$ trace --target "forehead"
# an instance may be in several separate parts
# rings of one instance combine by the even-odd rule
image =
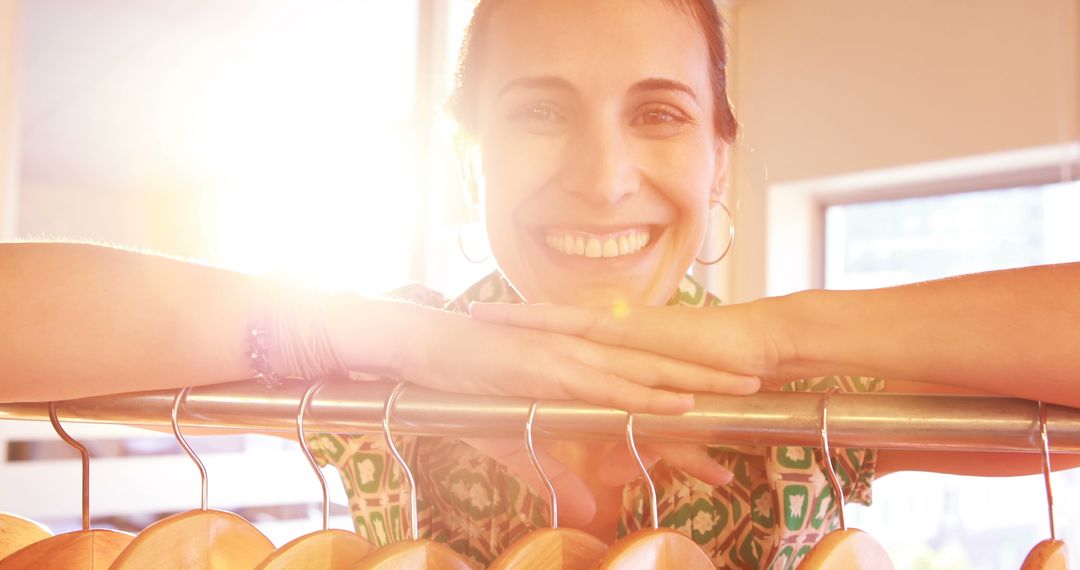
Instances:
[[[711,90],[707,47],[700,28],[688,12],[664,0],[507,0],[493,13],[484,43],[484,75],[480,88],[490,93],[517,77],[538,75],[563,77],[587,93],[608,88],[623,89],[644,78],[655,77],[674,79],[688,84],[702,97]]]

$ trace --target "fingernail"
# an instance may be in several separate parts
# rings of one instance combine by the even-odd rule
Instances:
[[[717,464],[715,464],[709,469],[708,480],[704,482],[714,486],[718,486],[725,485],[731,482],[734,477],[734,473],[727,468]]]
[[[757,393],[761,388],[761,382],[760,378],[756,377],[749,377],[744,380],[744,384],[747,394]]]

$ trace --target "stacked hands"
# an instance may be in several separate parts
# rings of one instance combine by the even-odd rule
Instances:
[[[471,317],[425,310],[425,326],[415,328],[427,337],[411,344],[411,353],[401,360],[400,376],[428,386],[458,392],[557,400],[569,399],[636,412],[679,415],[694,408],[693,391],[745,396],[779,380],[780,363],[793,361],[792,343],[783,341],[752,304],[700,309],[668,306],[603,308],[597,309],[567,306],[475,303],[470,306]],[[704,445],[667,443],[638,446],[643,458],[649,466],[661,460],[710,485],[726,485],[734,475],[709,456]],[[581,477],[547,452],[539,451],[539,457],[557,490],[565,522],[585,524],[594,516],[595,500]],[[531,464],[523,443],[515,440],[469,439],[465,442],[501,463],[543,495],[544,489]],[[640,474],[625,446],[615,445],[599,463],[598,479],[607,486],[622,486]]]

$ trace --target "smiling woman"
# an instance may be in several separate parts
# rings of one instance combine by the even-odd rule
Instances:
[[[567,2],[554,6],[544,18],[535,17],[533,5],[515,2],[492,2],[479,5],[461,64],[461,81],[453,107],[468,143],[480,147],[479,175],[493,250],[500,268],[527,301],[595,305],[661,303],[668,299],[704,240],[709,200],[720,199],[727,147],[735,128],[724,88],[724,57],[715,9],[695,2],[649,2],[631,9],[621,3]]]
[[[737,128],[727,99],[723,39],[716,7],[709,1],[546,0],[542,1],[485,0],[478,3],[463,50],[451,108],[458,123],[461,155],[468,157],[474,198],[482,204],[498,273],[487,276],[445,307],[465,313],[473,302],[541,303],[620,308],[613,313],[602,310],[615,323],[641,305],[668,305],[701,309],[719,302],[685,274],[705,239],[709,208],[723,194],[728,149]],[[781,567],[805,554],[836,507],[830,503],[805,517],[811,499],[827,492],[812,477],[818,468],[806,450],[740,450],[675,444],[646,449],[647,456],[666,460],[654,472],[661,497],[659,519],[693,537],[719,566]],[[406,444],[416,457],[421,498],[429,504],[420,529],[485,564],[540,518],[539,498],[522,490],[534,482],[524,456],[501,442],[413,439]],[[631,458],[621,446],[574,442],[547,445],[548,461],[558,461],[564,521],[610,542],[643,526],[642,493]],[[358,526],[372,533],[402,505],[382,500],[391,492],[389,476],[351,483]],[[347,474],[356,456],[385,464],[378,442],[366,438],[328,435],[323,436],[324,457]],[[843,456],[846,495],[865,501],[873,475],[874,451],[852,450]],[[878,391],[883,383],[868,377],[804,380],[792,387],[805,390],[838,386],[850,391]],[[803,507],[774,509],[770,488],[776,479],[784,480],[784,498]],[[740,378],[727,385],[727,390],[756,390],[757,378]],[[622,365],[632,368],[645,363],[628,354]],[[654,380],[669,383],[663,371]],[[478,316],[490,318],[489,307]]]

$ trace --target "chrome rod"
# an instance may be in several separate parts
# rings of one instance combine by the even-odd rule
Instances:
[[[896,449],[1040,452],[1040,434],[1036,402],[1012,398],[976,396],[836,393],[830,401],[829,434],[835,447],[864,447]],[[682,416],[635,415],[635,434],[640,441],[676,441],[736,445],[819,445],[820,392],[770,392],[747,396],[697,395],[696,409]],[[414,385],[395,405],[393,428],[397,435],[522,438],[532,399],[443,393]],[[186,398],[183,426],[257,431],[293,431],[297,405],[309,385],[297,382],[272,391],[252,382],[195,387]],[[325,384],[304,420],[309,431],[381,435],[383,406],[394,384],[373,382],[342,382]],[[113,395],[57,402],[57,411],[64,422],[106,423],[168,427],[174,390]],[[537,438],[621,440],[625,435],[625,412],[568,401],[545,401],[537,415]],[[1053,451],[1080,452],[1080,409],[1047,405],[1047,431]],[[0,403],[0,419],[48,421],[47,403]]]

